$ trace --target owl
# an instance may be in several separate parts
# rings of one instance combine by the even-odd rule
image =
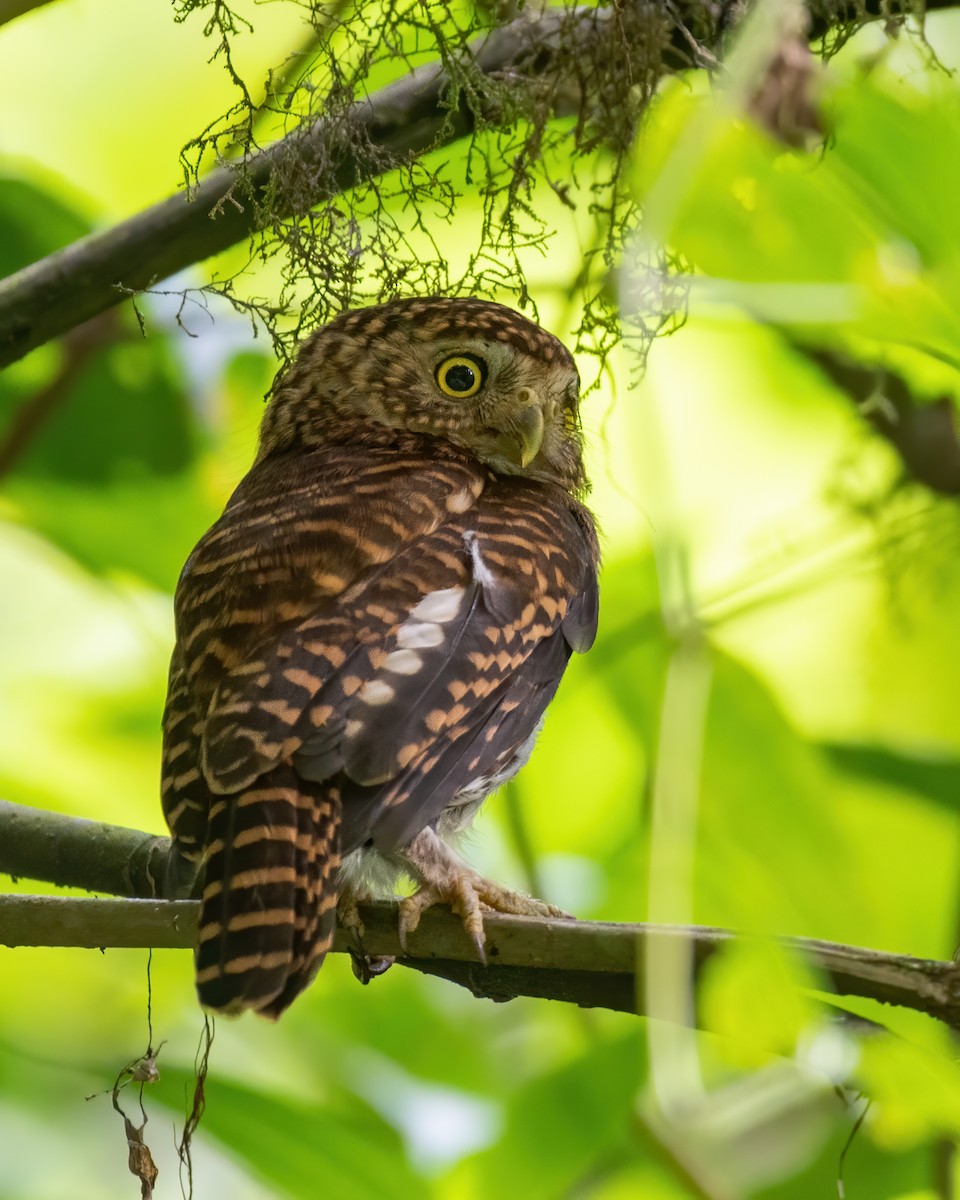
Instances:
[[[586,494],[576,363],[557,339],[507,307],[473,298],[414,298],[344,313],[312,335],[271,391],[253,466],[185,563],[175,597],[176,635],[164,721],[162,803],[180,865],[196,876],[201,902],[195,978],[203,1006],[233,1015],[249,1008],[274,1020],[312,980],[332,942],[338,914],[355,916],[357,900],[393,893],[402,877],[417,889],[399,904],[401,945],[430,904],[450,904],[483,955],[484,911],[556,916],[560,911],[487,880],[467,866],[454,847],[485,799],[525,764],[571,653],[591,647],[598,617],[598,542],[593,518],[580,500]]]

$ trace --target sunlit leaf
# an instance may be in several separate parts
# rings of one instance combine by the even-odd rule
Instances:
[[[95,573],[127,572],[162,590],[172,592],[184,560],[200,534],[219,514],[193,474],[160,480],[119,481],[94,488],[55,482],[15,481],[6,492],[14,507],[14,515]]]
[[[654,107],[643,132],[643,153],[637,156],[636,185],[641,196],[669,195],[669,226],[654,231],[708,277],[748,285],[727,294],[759,317],[803,327],[817,326],[925,348],[955,364],[960,364],[957,271],[960,248],[947,180],[960,150],[960,105],[954,92],[939,88],[927,94],[882,73],[834,88],[829,107],[834,128],[828,154],[806,157],[784,148],[734,112],[712,107],[706,94],[691,94],[675,83]],[[924,148],[936,144],[938,154],[925,153]]]
[[[892,1148],[914,1146],[927,1137],[941,1135],[956,1137],[960,1134],[960,1067],[955,1060],[934,1054],[914,1044],[895,1037],[882,1035],[864,1040],[858,1074],[866,1093],[876,1104],[870,1115],[871,1133],[880,1143]]]
[[[743,941],[732,942],[708,963],[698,997],[706,1026],[729,1040],[727,1050],[731,1060],[741,1065],[760,1065],[776,1055],[792,1057],[804,1035],[810,1034],[820,1019],[816,1006],[804,990],[815,984],[814,974],[793,953],[773,941]]]

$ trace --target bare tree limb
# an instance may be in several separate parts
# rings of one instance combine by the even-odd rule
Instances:
[[[452,112],[445,101],[450,80],[438,63],[417,69],[354,105],[349,118],[334,129],[322,118],[306,131],[297,131],[238,165],[212,171],[190,194],[176,194],[111,229],[88,236],[0,282],[0,367],[15,361],[33,349],[138,292],[243,240],[257,228],[257,205],[269,191],[271,212],[278,218],[303,211],[362,181],[413,160],[428,150],[457,141],[473,131],[478,117],[465,102]],[[618,8],[549,9],[520,17],[470,47],[478,68],[488,76],[506,72],[531,80],[549,74],[560,57],[561,42],[573,37],[582,43],[584,56],[609,22],[618,20]],[[649,31],[662,55],[665,28],[669,44],[661,66],[664,72],[697,65],[690,47],[690,29],[715,31],[709,41],[718,42],[733,3],[709,3],[705,0],[652,0]],[[866,0],[850,6],[840,0],[808,0],[813,38],[840,24],[867,17],[890,17],[886,0]],[[295,197],[283,185],[283,164],[293,155],[306,167],[321,156],[339,161],[332,189],[325,171],[312,195]],[[362,167],[350,147],[360,141],[375,153],[376,168]],[[555,89],[568,109],[577,106],[573,88]],[[947,0],[928,0],[927,9],[949,7]],[[495,123],[510,117],[486,112],[482,118]]]
[[[0,799],[0,873],[18,878],[26,878],[118,896],[160,898],[163,894],[171,841],[144,832],[12,803]]]
[[[501,1001],[525,995],[629,1012],[639,1011],[646,954],[654,939],[681,939],[692,944],[696,973],[735,934],[712,928],[568,921],[491,915],[486,918],[488,965],[477,962],[473,946],[453,912],[439,908],[428,910],[404,953],[398,943],[396,905],[385,902],[363,906],[364,952],[376,956],[395,956],[402,965],[451,980],[479,996]],[[159,896],[170,841],[136,831],[0,802],[0,872],[129,896]],[[105,900],[11,895],[0,897],[0,946],[39,946],[192,948],[199,906],[195,901],[148,899]],[[960,968],[956,963],[922,959],[809,939],[784,939],[782,943],[800,954],[840,994],[860,996],[921,1011],[960,1029]],[[345,952],[355,948],[348,932],[340,930],[333,950]]]
[[[52,2],[52,0],[0,0],[0,25],[5,24],[33,10],[44,6]]]

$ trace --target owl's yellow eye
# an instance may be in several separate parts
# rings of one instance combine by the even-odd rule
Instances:
[[[483,384],[486,373],[486,365],[481,359],[470,356],[455,356],[444,360],[436,370],[437,385],[445,395],[457,398],[467,398],[476,394]]]

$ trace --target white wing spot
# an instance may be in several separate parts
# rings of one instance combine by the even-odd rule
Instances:
[[[400,628],[397,635],[397,643],[400,648],[413,650],[434,647],[440,645],[444,640],[444,633],[439,624],[418,622],[410,620],[404,623]]]
[[[459,611],[464,590],[461,586],[433,591],[425,596],[412,611],[411,617],[424,622],[432,622],[445,623],[453,619]]]
[[[490,589],[495,586],[496,581],[491,571],[482,558],[477,541],[476,531],[468,530],[463,533],[463,541],[471,556],[474,577],[481,587]]]
[[[445,506],[449,512],[459,514],[468,510],[474,503],[476,498],[474,492],[470,489],[465,488],[448,496],[445,502]]]
[[[387,657],[384,663],[385,670],[402,675],[413,675],[423,666],[423,661],[420,655],[410,648],[404,648],[392,652]]]
[[[379,679],[374,679],[367,682],[361,689],[357,698],[362,702],[372,706],[384,705],[389,703],[395,698],[395,691],[390,685]]]

